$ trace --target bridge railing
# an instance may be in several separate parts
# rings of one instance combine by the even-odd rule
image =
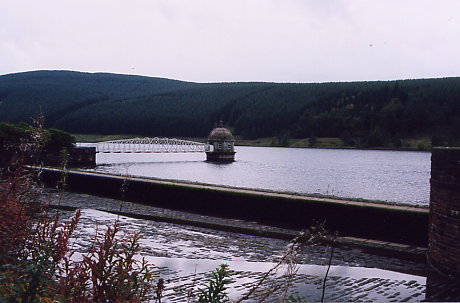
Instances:
[[[101,153],[180,153],[201,152],[205,152],[210,150],[209,144],[172,138],[160,138],[156,137],[154,138],[139,138],[119,140],[100,142],[92,145],[96,147],[96,152]]]

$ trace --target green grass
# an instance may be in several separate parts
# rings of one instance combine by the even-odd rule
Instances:
[[[77,142],[91,143],[98,142],[109,141],[114,140],[127,139],[131,138],[140,137],[141,136],[129,135],[108,135],[88,134],[73,134],[71,135],[75,136]]]
[[[410,138],[402,139],[402,149],[417,150],[431,150],[431,137],[427,136],[423,137]]]

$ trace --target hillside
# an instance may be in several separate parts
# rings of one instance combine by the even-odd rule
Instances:
[[[156,136],[204,137],[218,120],[222,120],[235,134],[247,139],[276,136],[279,145],[285,145],[290,138],[310,138],[313,143],[317,138],[328,137],[340,138],[347,146],[401,148],[401,139],[422,136],[432,137],[435,145],[457,145],[460,141],[460,78],[364,82],[295,84],[265,83],[224,83],[202,84],[155,78],[108,74],[95,74],[48,71],[0,76],[0,121],[16,122],[28,119],[41,105],[49,126],[75,133],[113,134],[117,133]]]
[[[175,80],[138,76],[101,73],[85,73],[69,71],[35,71],[0,76],[0,121],[15,122],[23,121],[28,122],[41,109],[46,117],[47,126],[53,126],[57,120],[82,107],[108,100],[115,100],[143,96],[187,87],[194,84]]]

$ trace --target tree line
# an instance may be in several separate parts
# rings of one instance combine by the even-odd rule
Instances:
[[[15,152],[19,149],[21,144],[29,144],[35,139],[34,137],[36,129],[26,123],[13,124],[2,122],[0,124],[0,153],[12,151]],[[44,129],[40,135],[39,142],[36,142],[44,152],[59,152],[64,148],[73,148],[75,145],[75,137],[64,131],[51,128],[49,129]]]

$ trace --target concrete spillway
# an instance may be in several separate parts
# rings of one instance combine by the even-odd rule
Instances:
[[[340,236],[351,236],[423,246],[427,246],[428,224],[428,209],[407,206],[391,205],[357,201],[342,200],[240,189],[198,184],[192,184],[170,181],[108,175],[84,171],[71,170],[67,174],[68,185],[69,190],[148,204],[160,207],[187,211],[209,215],[255,221],[273,226],[296,229],[308,228],[315,222],[325,222],[327,228],[332,231],[338,231]],[[47,168],[43,170],[42,177],[46,184],[51,186],[59,180],[61,173],[58,169]]]

